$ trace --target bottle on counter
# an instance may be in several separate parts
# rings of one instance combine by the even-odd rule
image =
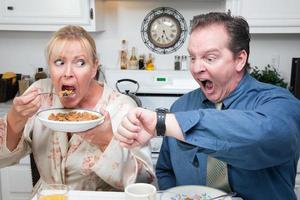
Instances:
[[[183,55],[181,59],[181,70],[188,70],[188,59],[186,55]]]
[[[127,44],[126,40],[122,40],[121,46],[120,57],[120,68],[123,70],[128,68],[128,51]]]
[[[128,69],[130,69],[134,70],[138,69],[138,62],[137,58],[135,54],[135,47],[132,47],[132,50],[128,65]]]
[[[180,56],[175,56],[174,59],[174,70],[181,70],[181,65]]]
[[[146,61],[146,65],[145,69],[148,70],[154,70],[154,65],[152,55],[153,54],[149,53],[149,56],[147,60]]]
[[[40,80],[38,79],[43,79],[47,78],[47,74],[46,73],[42,67],[40,67],[35,75],[35,81]]]
[[[145,59],[144,55],[140,55],[139,58],[138,64],[139,70],[144,70],[145,68]]]

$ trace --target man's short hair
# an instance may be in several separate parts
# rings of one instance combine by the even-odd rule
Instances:
[[[228,47],[229,49],[233,54],[236,57],[241,50],[245,50],[246,51],[248,56],[247,59],[246,63],[246,67],[249,67],[248,58],[250,53],[249,42],[250,44],[250,39],[249,26],[246,20],[242,17],[237,16],[233,16],[232,17],[230,13],[220,12],[212,12],[205,14],[201,14],[193,17],[190,24],[190,32],[191,34],[194,30],[209,26],[215,24],[219,24],[224,25],[229,37],[229,42]]]

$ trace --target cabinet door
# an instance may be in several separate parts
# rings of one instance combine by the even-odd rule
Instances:
[[[1,191],[2,200],[26,200],[30,199],[32,191],[32,186],[31,171],[30,166],[29,155],[21,160],[19,164],[13,166],[0,169],[0,173]]]
[[[95,25],[94,21],[95,19],[94,15],[95,9],[95,0],[0,0],[0,30],[24,30],[45,31],[49,31],[56,30],[63,25],[72,24],[80,25],[85,27],[86,26],[92,30],[90,26]]]
[[[253,33],[300,33],[300,11],[299,13],[300,1],[298,0],[251,0],[227,0],[226,5],[227,9],[230,9],[233,15],[240,15],[246,18],[250,26],[250,32]]]

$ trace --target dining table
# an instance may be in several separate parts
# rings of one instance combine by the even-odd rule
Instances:
[[[96,191],[84,191],[74,190],[70,190],[68,196],[68,200],[125,200],[125,194],[124,192],[120,192]],[[159,200],[161,195],[159,192],[156,197],[157,200]],[[35,196],[31,199],[34,200],[38,200],[36,196]]]

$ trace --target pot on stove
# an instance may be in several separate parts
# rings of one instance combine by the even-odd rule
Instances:
[[[122,93],[129,96],[130,97],[135,101],[138,107],[142,107],[142,103],[140,99],[136,96],[137,91],[138,93],[139,87],[139,83],[137,81],[130,79],[121,79],[117,81],[115,85],[117,90],[121,93]],[[123,91],[121,91],[118,85],[122,82],[130,82],[136,85],[136,87],[135,91],[131,91],[127,89],[126,89]]]

